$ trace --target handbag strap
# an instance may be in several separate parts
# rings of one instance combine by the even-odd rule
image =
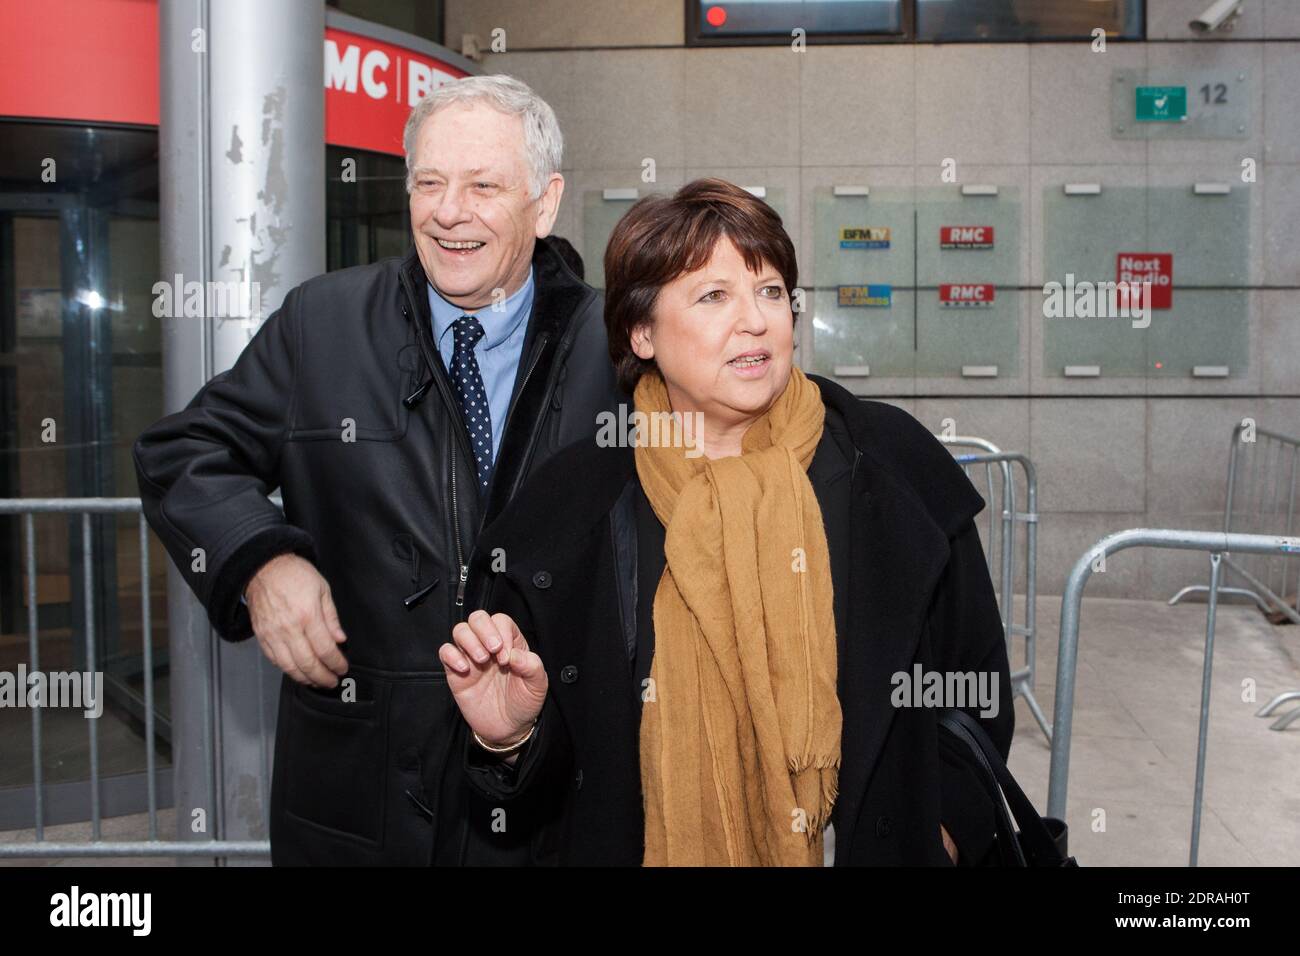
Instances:
[[[1019,836],[1011,829],[1007,830],[1008,840],[1017,847],[1017,865],[1058,866],[1065,862],[1042,818],[1008,770],[1000,754],[978,721],[960,708],[949,708],[940,712],[940,724],[970,746],[981,769],[991,775],[996,785],[993,792],[1000,792],[1019,826]],[[999,827],[1003,825],[1006,815],[1002,800],[995,800],[998,809]]]
[[[968,748],[974,758],[974,769],[993,801],[995,815],[998,851],[1004,865],[1023,867],[1028,865],[1018,842],[1015,838],[1015,829],[1007,810],[996,775],[977,739],[973,737],[965,726],[950,717],[944,711],[939,718],[940,725]]]

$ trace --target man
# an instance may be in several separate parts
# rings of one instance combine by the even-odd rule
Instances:
[[[448,745],[458,716],[437,652],[476,603],[471,565],[478,529],[500,511],[528,475],[561,447],[592,431],[598,412],[616,407],[619,397],[608,353],[599,294],[574,277],[548,239],[563,192],[561,135],[552,109],[518,79],[480,75],[441,87],[413,109],[404,136],[414,248],[411,255],[314,278],[290,291],[229,371],[212,378],[185,410],[161,420],[141,436],[133,449],[146,515],[223,638],[239,641],[255,634],[264,654],[283,671],[271,798],[272,860],[278,864],[413,864],[460,861],[475,854]],[[278,486],[284,513],[266,498]]]

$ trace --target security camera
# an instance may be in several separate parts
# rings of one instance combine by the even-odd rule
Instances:
[[[1194,33],[1203,34],[1222,29],[1226,31],[1234,28],[1236,19],[1241,13],[1242,0],[1216,0],[1206,10],[1197,17],[1190,21],[1189,27]]]

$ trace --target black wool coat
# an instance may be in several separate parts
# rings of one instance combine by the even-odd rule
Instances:
[[[924,671],[988,672],[998,683],[998,713],[982,719],[975,704],[965,708],[983,724],[1005,758],[1015,723],[1007,653],[996,598],[974,519],[985,504],[946,448],[908,414],[887,404],[859,400],[834,383],[813,375],[827,408],[826,427],[808,472],[822,511],[830,552],[838,651],[838,691],[843,717],[839,794],[832,814],[836,865],[950,865],[939,831],[941,821],[959,848],[959,864],[975,864],[991,852],[994,806],[967,768],[940,754],[935,707],[894,707],[892,675],[920,665]],[[513,768],[476,747],[462,718],[458,743],[465,780],[457,814],[441,822],[453,831],[446,844],[482,848],[454,862],[601,865],[637,865],[642,861],[644,824],[638,745],[641,694],[653,655],[652,599],[663,565],[663,531],[637,481],[633,451],[582,441],[556,455],[482,535],[480,554],[504,548],[505,570],[484,569],[481,607],[511,615],[544,662],[551,687],[533,737]]]
[[[211,379],[184,409],[150,426],[133,446],[144,513],[221,636],[233,642],[252,636],[251,620],[240,596],[257,568],[277,554],[294,552],[313,562],[329,584],[340,617],[355,700],[282,677],[276,731],[270,813],[271,853],[275,865],[429,865],[436,856],[437,795],[458,715],[437,650],[473,606],[477,577],[470,569],[478,533],[549,456],[591,433],[593,420],[620,400],[608,352],[600,294],[573,275],[549,240],[542,239],[533,249],[534,298],[506,422],[488,494],[479,497],[473,452],[446,369],[432,337],[427,278],[415,253],[316,277],[291,290],[229,369]],[[266,497],[276,487],[282,492],[283,512]],[[191,554],[200,547],[207,557],[198,570]]]

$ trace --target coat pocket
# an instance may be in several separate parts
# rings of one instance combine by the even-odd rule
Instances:
[[[354,363],[343,369],[327,366],[304,373],[299,383],[301,394],[295,408],[295,421],[285,440],[292,442],[315,441],[333,441],[345,444],[361,441],[394,442],[405,437],[411,412],[404,401],[423,379],[418,348],[411,343],[399,350],[391,364],[378,361],[375,355],[353,356]]]
[[[359,700],[343,702],[336,694],[295,684],[288,710],[289,725],[285,738],[285,810],[292,817],[347,837],[377,845],[382,842],[387,785],[386,779],[388,736],[386,717],[390,688],[386,681],[367,682],[359,688]]]

